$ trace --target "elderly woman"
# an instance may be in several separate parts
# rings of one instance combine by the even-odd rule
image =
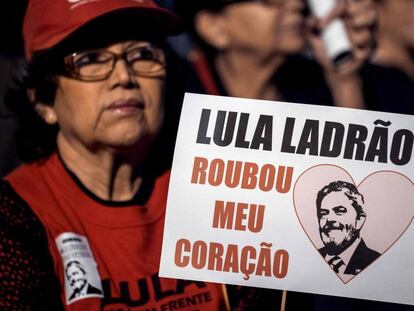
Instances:
[[[24,103],[22,96],[14,108],[24,119],[24,125],[31,126],[30,138],[23,147],[31,152],[25,154],[32,162],[19,168],[0,183],[0,310],[150,310],[171,310],[178,306],[185,309],[218,310],[223,307],[221,287],[215,284],[158,278],[158,271],[169,173],[160,169],[159,157],[153,147],[163,124],[166,63],[163,42],[167,35],[179,32],[180,26],[178,18],[170,12],[160,8],[151,0],[30,0],[24,22],[24,35],[27,59],[30,60],[29,77],[25,80],[28,100]]]

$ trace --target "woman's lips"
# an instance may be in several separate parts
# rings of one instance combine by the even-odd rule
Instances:
[[[117,100],[111,103],[107,109],[107,110],[112,111],[116,113],[123,114],[132,114],[136,112],[144,109],[145,107],[144,103],[138,100],[134,99],[126,99],[128,100],[120,99],[122,100]]]

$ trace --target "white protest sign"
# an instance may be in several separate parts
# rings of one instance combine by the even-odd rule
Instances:
[[[414,229],[411,223],[414,215],[414,163],[412,157],[414,134],[414,116],[349,109],[191,94],[186,94],[177,139],[169,191],[160,272],[160,276],[342,296],[407,304],[414,304]]]

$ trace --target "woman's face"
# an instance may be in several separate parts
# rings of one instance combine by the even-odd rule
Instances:
[[[162,125],[164,112],[163,105],[163,92],[165,76],[165,68],[163,67],[155,73],[144,76],[132,73],[125,60],[118,59],[111,74],[105,79],[98,81],[82,81],[76,78],[64,76],[59,76],[57,80],[57,90],[53,110],[60,128],[59,139],[63,139],[72,144],[80,144],[89,148],[127,148],[142,143],[147,143],[158,133]],[[134,48],[149,46],[149,42],[137,41],[126,41],[108,46],[105,50],[118,55],[136,49]],[[74,60],[80,66],[85,59]]]
[[[253,1],[236,3],[225,7],[222,13],[224,17],[230,37],[230,46],[237,48],[256,51],[265,55],[277,53],[280,54],[292,54],[300,52],[304,46],[304,17],[302,13],[304,8],[304,4],[302,0],[285,0],[283,1],[272,1],[278,4],[266,4],[260,1]]]

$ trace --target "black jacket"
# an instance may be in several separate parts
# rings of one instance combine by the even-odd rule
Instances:
[[[356,275],[366,268],[370,264],[381,255],[379,253],[367,247],[362,238],[354,252],[344,272],[344,274]],[[324,258],[326,255],[325,247],[318,250]]]

